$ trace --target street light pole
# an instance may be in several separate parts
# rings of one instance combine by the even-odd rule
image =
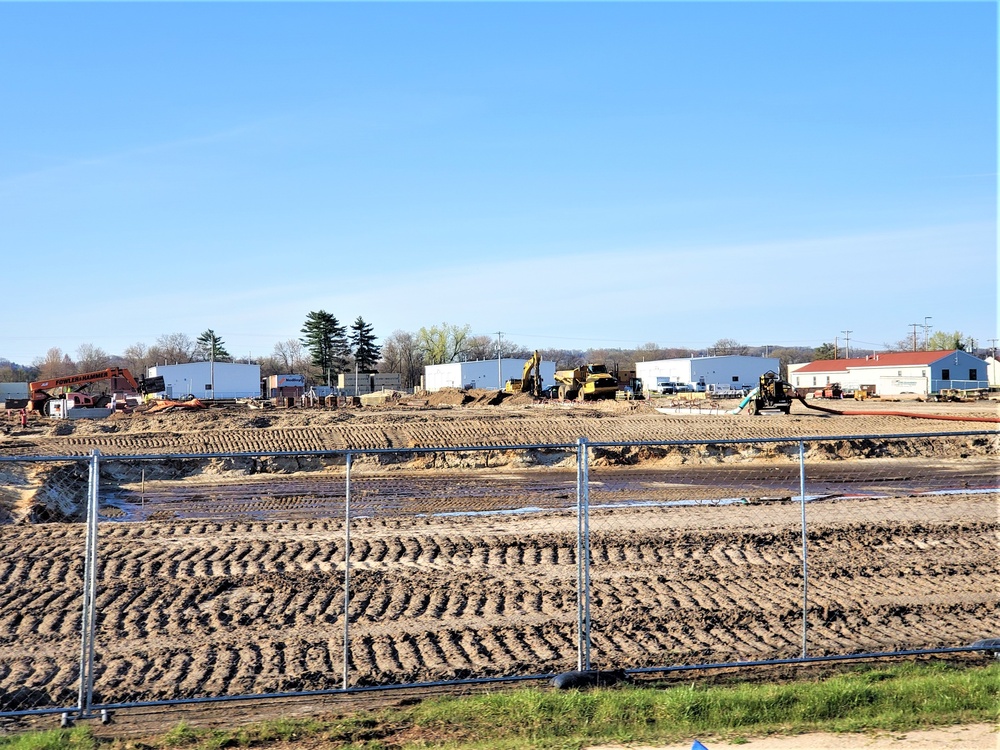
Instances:
[[[503,390],[502,375],[502,331],[497,331],[498,339],[497,351],[498,369],[498,390]]]

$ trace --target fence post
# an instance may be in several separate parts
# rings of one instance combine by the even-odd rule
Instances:
[[[804,456],[804,441],[799,440],[800,485],[801,525],[802,560],[803,595],[802,624],[802,658],[807,658],[808,606],[808,577],[807,544],[806,502],[805,487],[806,478]]]
[[[95,657],[94,644],[96,621],[95,603],[96,597],[96,581],[99,484],[99,451],[95,449],[90,453],[86,510],[84,567],[81,630],[81,645],[79,669],[80,681],[77,711],[79,716],[89,716],[93,700],[93,670]]]
[[[589,528],[589,452],[586,438],[582,437],[578,441],[577,464],[577,518],[578,522],[577,537],[578,639],[578,670],[590,669],[591,631],[590,604],[590,551]]]
[[[349,640],[350,573],[351,541],[350,537],[351,527],[351,514],[350,509],[351,489],[350,485],[351,477],[352,455],[349,451],[346,455],[345,504],[345,544],[344,559],[345,563],[344,570],[344,621],[343,644],[343,671],[342,686],[345,691],[349,684],[349,659],[350,655]]]

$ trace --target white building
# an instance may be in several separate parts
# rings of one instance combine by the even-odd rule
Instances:
[[[25,400],[29,398],[29,384],[26,382],[5,382],[0,384],[0,402],[5,402],[9,400]]]
[[[960,350],[894,352],[877,354],[859,358],[817,361],[789,366],[789,381],[800,393],[818,389],[837,382],[844,391],[863,390],[885,396],[909,394],[926,396],[944,389],[984,389],[988,387],[987,362]]]
[[[687,384],[698,390],[719,391],[723,392],[757,387],[760,376],[768,371],[779,372],[780,360],[775,358],[735,355],[711,356],[636,362],[636,377],[642,381],[644,390],[653,391],[667,383]]]
[[[189,394],[203,400],[243,398],[260,398],[261,394],[260,365],[250,364],[219,362],[193,362],[181,364],[156,366],[149,368],[148,378],[163,376],[166,389],[160,394],[168,398],[180,398]]]
[[[450,363],[425,366],[424,389],[431,392],[437,391],[443,388],[469,388],[502,390],[507,380],[521,379],[526,361],[522,359],[505,358],[500,359]],[[538,366],[543,388],[554,385],[555,362],[543,361]]]
[[[992,354],[985,359],[987,370],[989,386],[990,390],[1000,390],[1000,362]]]

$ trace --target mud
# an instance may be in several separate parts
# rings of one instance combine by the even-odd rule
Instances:
[[[56,429],[38,423],[2,438],[5,455],[81,456],[99,448],[103,486],[97,569],[95,699],[107,703],[329,689],[343,684],[346,610],[348,685],[355,686],[566,672],[578,666],[578,554],[574,454],[560,447],[525,453],[508,447],[528,443],[573,444],[580,435],[607,442],[674,440],[715,441],[712,445],[609,447],[594,450],[589,527],[593,666],[604,670],[794,657],[802,652],[802,548],[797,443],[732,445],[726,440],[837,434],[842,438],[811,444],[808,455],[808,651],[812,655],[949,647],[997,635],[1000,582],[996,435],[934,437],[944,425],[895,417],[867,421],[794,414],[790,417],[668,417],[636,404],[541,406],[520,405],[251,414],[231,411],[118,418]],[[0,529],[0,711],[72,702],[77,688],[85,528],[74,520],[85,462],[0,464],[6,522]],[[343,457],[244,457],[189,460],[182,454],[207,451],[319,450],[474,444],[498,446],[496,451],[356,461],[348,548]],[[175,454],[149,462],[112,456]],[[928,436],[899,441],[871,437],[906,433]]]

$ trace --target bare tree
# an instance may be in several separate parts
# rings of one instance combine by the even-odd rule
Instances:
[[[395,372],[401,375],[402,385],[407,388],[415,387],[418,383],[423,371],[423,356],[417,344],[416,338],[413,334],[401,330],[397,330],[384,340],[381,352],[382,360],[379,368],[381,372]]]
[[[575,350],[555,349],[543,349],[539,351],[540,355],[544,361],[553,361],[557,370],[569,369],[573,369],[582,365],[591,360],[587,359],[588,353]]]
[[[90,372],[104,369],[110,366],[111,359],[107,353],[102,349],[91,344],[82,344],[78,347],[76,365],[78,372]]]
[[[309,371],[310,365],[310,357],[299,339],[289,339],[275,343],[271,357],[281,366],[281,371],[273,374],[303,374]]]
[[[494,359],[498,356],[496,339],[490,336],[482,335],[473,336],[468,339],[466,357],[468,361]]]
[[[155,345],[151,348],[149,353],[155,363],[172,364],[191,362],[195,347],[195,343],[185,334],[179,333],[159,335]]]
[[[747,355],[748,347],[733,339],[722,338],[716,341],[712,348],[714,355],[718,356],[731,355]]]
[[[32,363],[38,370],[40,379],[49,379],[74,374],[76,371],[76,367],[69,355],[63,353],[61,349],[57,347],[53,347],[48,350],[44,358],[38,358]]]
[[[148,369],[156,364],[156,360],[148,347],[144,343],[138,342],[125,348],[122,358],[124,364],[135,376],[144,375]]]

